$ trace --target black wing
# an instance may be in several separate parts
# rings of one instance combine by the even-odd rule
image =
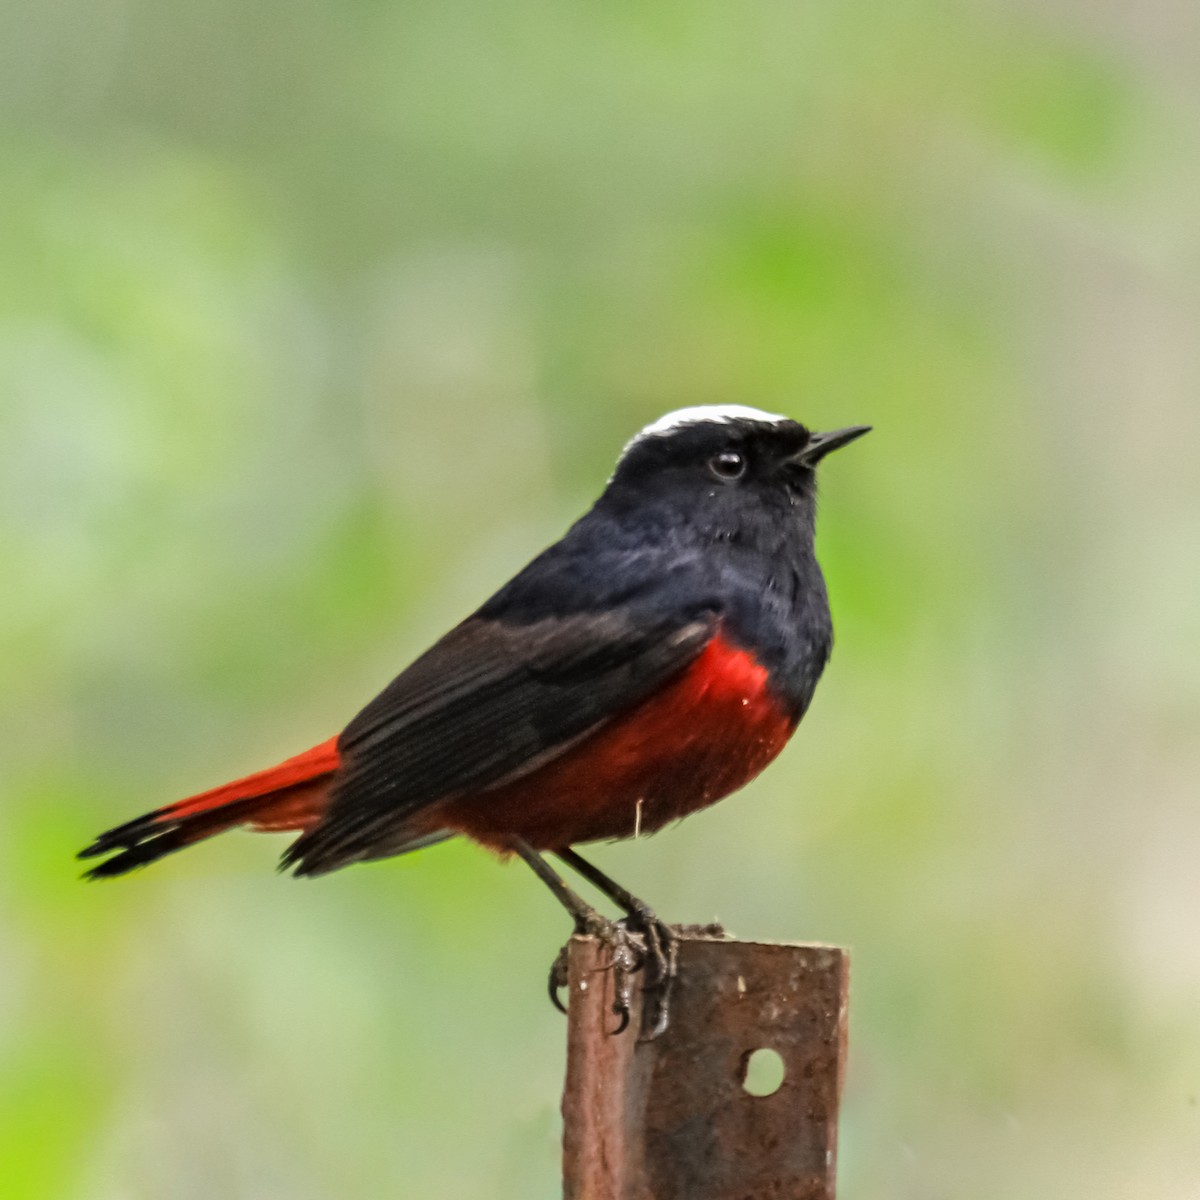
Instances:
[[[512,623],[476,615],[455,628],[410,666],[351,722],[338,741],[342,760],[330,807],[321,824],[296,841],[284,856],[284,866],[296,865],[297,874],[316,874],[383,853],[414,814],[438,800],[499,785],[543,765],[609,719],[633,706],[690,663],[710,640],[715,626],[711,618],[680,625],[678,621],[634,619],[618,611]]]

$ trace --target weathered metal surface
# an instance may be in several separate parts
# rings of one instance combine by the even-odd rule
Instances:
[[[681,941],[668,1030],[654,1041],[639,1041],[641,996],[635,988],[633,1016],[628,1031],[613,1037],[612,986],[604,948],[591,939],[573,938],[569,952],[568,1066],[564,1100],[564,1193],[566,1200],[834,1200],[837,1120],[846,1051],[848,952],[833,946],[765,943],[690,937]],[[748,1094],[743,1085],[749,1055],[763,1047],[779,1053],[786,1071],[779,1089],[767,1097]]]

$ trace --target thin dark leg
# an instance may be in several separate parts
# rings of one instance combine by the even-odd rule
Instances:
[[[550,890],[575,921],[576,931],[580,933],[587,932],[591,924],[604,921],[603,917],[572,890],[544,858],[522,839],[513,838],[510,843],[514,851],[534,872]]]
[[[641,964],[641,953],[627,930],[607,919],[575,893],[543,858],[525,840],[513,837],[508,841],[512,849],[546,885],[574,920],[576,933],[594,935],[612,949],[615,996],[613,1010],[620,1020],[615,1033],[620,1033],[627,1027],[630,1015],[631,989],[630,976]],[[552,964],[548,982],[551,1001],[562,1012],[567,1012],[557,993],[566,983],[566,946]]]
[[[553,852],[557,857],[590,882],[601,892],[616,903],[637,921],[658,919],[647,905],[572,849]],[[725,937],[725,931],[718,922],[699,925],[678,925],[665,927],[679,935],[688,936]]]
[[[630,915],[640,915],[641,911],[650,911],[647,906],[623,887],[586,860],[573,849],[554,851],[557,857],[590,882],[601,892],[616,903]]]

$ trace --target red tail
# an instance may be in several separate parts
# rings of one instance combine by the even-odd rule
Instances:
[[[166,806],[106,832],[78,855],[82,858],[113,854],[86,873],[89,879],[123,874],[196,842],[242,824],[258,830],[307,830],[321,818],[327,802],[330,780],[340,761],[335,737],[273,767]]]

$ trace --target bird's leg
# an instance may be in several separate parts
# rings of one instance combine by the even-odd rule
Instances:
[[[554,852],[565,863],[591,883],[626,912],[631,926],[646,937],[648,950],[655,963],[657,973],[661,978],[668,973],[670,954],[668,950],[677,939],[675,932],[652,911],[650,907],[573,850],[568,849]]]
[[[514,837],[509,840],[510,847],[548,887],[574,920],[576,932],[596,937],[611,949],[615,995],[613,1010],[620,1021],[614,1033],[623,1032],[630,1020],[631,990],[630,975],[642,965],[643,954],[625,926],[609,920],[579,897],[543,858],[523,839]],[[566,985],[566,946],[552,964],[549,977],[549,992],[551,1000],[560,1011],[567,1012],[558,995],[560,989]]]
[[[626,925],[643,935],[652,971],[648,971],[643,991],[656,993],[654,1007],[646,1023],[645,1040],[652,1040],[664,1032],[669,1021],[669,999],[671,986],[677,972],[678,934],[655,914],[646,904],[570,848],[555,852],[557,857],[590,882],[601,892],[622,908],[627,914]]]

